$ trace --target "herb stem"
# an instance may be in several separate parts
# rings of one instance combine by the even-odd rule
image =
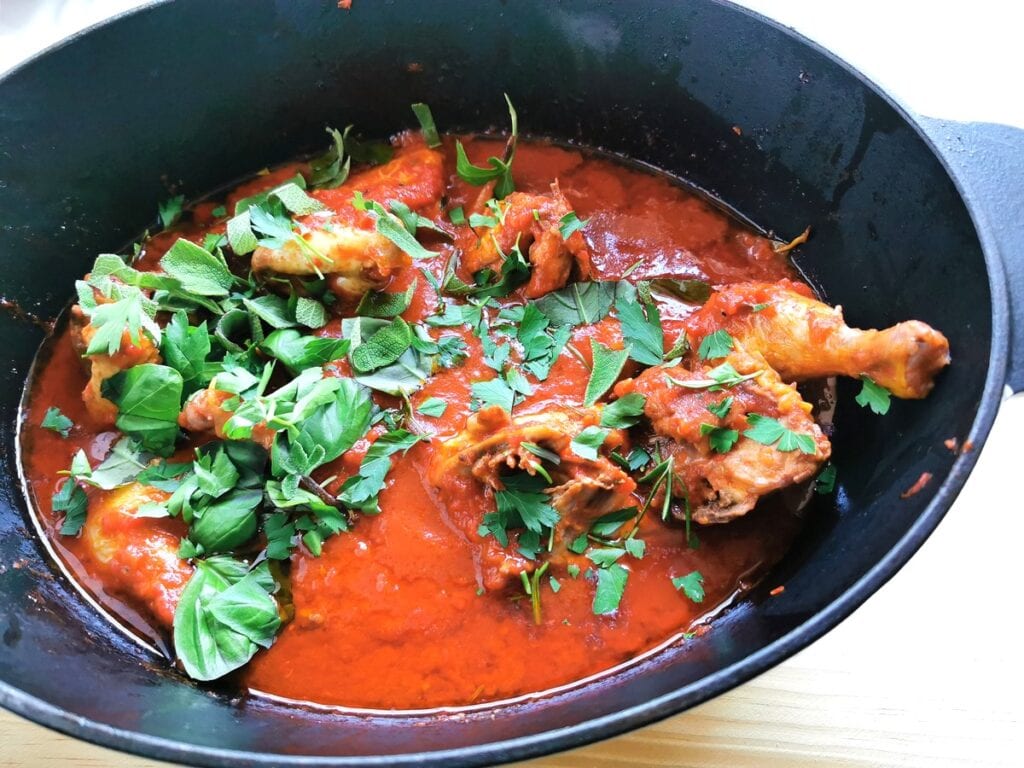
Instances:
[[[352,525],[354,522],[353,512],[343,505],[339,499],[331,494],[317,482],[307,475],[300,476],[299,484],[303,489],[315,495],[326,504],[333,507],[339,511],[345,519],[347,524]]]

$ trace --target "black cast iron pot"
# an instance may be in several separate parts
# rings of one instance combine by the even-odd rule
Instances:
[[[308,711],[206,690],[172,671],[100,618],[57,571],[32,533],[16,467],[15,426],[21,389],[43,332],[11,313],[0,313],[0,339],[7,358],[0,397],[0,705],[85,740],[156,757],[210,765],[443,765],[493,763],[572,747],[667,717],[743,682],[805,646],[844,618],[904,564],[949,508],[977,458],[1005,387],[1024,388],[1024,262],[1011,246],[1023,244],[1021,197],[1011,197],[1024,173],[1022,133],[998,127],[931,124],[932,138],[892,100],[834,57],[788,31],[741,9],[710,2],[397,2],[357,0],[348,12],[331,0],[183,0],[154,5],[101,26],[31,60],[0,83],[0,294],[43,318],[57,315],[96,253],[118,248],[148,225],[170,181],[191,197],[323,144],[323,126],[354,123],[372,137],[411,123],[410,102],[427,101],[444,130],[476,130],[505,123],[503,91],[509,92],[529,133],[599,147],[666,169],[717,195],[760,224],[790,238],[811,223],[815,237],[802,249],[799,264],[856,326],[879,327],[912,317],[932,323],[950,338],[953,363],[925,402],[897,402],[883,420],[851,405],[853,385],[842,382],[834,448],[840,480],[837,498],[817,501],[804,536],[765,585],[786,584],[785,594],[768,600],[761,590],[717,621],[708,635],[597,682],[540,701],[461,715],[372,717]],[[1006,273],[1015,274],[1017,336],[1012,337]],[[974,451],[956,456],[942,445],[951,436],[974,442]],[[899,497],[926,470],[935,480],[912,498]]]

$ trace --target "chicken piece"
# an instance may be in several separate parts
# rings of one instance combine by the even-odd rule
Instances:
[[[730,285],[712,295],[708,301],[689,321],[691,344],[695,350],[707,334],[723,328],[749,353],[759,355],[787,381],[797,381],[834,375],[857,377],[866,375],[898,397],[916,399],[926,397],[937,373],[950,362],[948,340],[939,332],[919,320],[903,322],[884,330],[860,330],[846,326],[840,307],[831,307],[815,299],[807,285],[787,280],[776,283],[746,283]]]
[[[682,366],[649,368],[634,380],[621,381],[614,392],[620,397],[634,390],[646,396],[645,411],[659,440],[660,454],[674,458],[675,496],[680,497],[684,488],[695,522],[706,524],[727,522],[750,511],[763,495],[809,478],[830,455],[831,445],[811,416],[811,406],[804,401],[794,386],[784,383],[775,371],[762,365],[760,359],[737,352],[729,360],[740,374],[761,373],[755,377],[721,391],[713,392],[708,388],[688,388],[677,383],[708,381],[709,365],[690,372]],[[801,448],[783,451],[779,444],[765,445],[743,434],[753,427],[747,415],[756,414],[776,420],[783,428],[808,437],[814,451],[806,452]],[[725,453],[716,452],[711,446],[712,434],[701,433],[711,427],[737,431],[738,441]],[[707,409],[732,397],[728,412],[721,419]]]
[[[207,389],[196,392],[187,400],[178,418],[178,425],[192,433],[214,432],[218,438],[225,439],[224,426],[234,413],[224,408],[225,402],[235,397],[232,393],[214,388],[216,382],[212,382]],[[253,427],[251,439],[270,451],[276,432],[268,428],[263,422]]]
[[[414,210],[421,210],[439,201],[443,190],[443,157],[438,151],[422,148],[404,152],[387,163],[355,176],[336,189],[315,191],[311,194],[331,209],[296,218],[297,229],[306,246],[292,239],[276,250],[261,246],[253,252],[252,267],[255,272],[300,277],[325,275],[333,292],[345,298],[358,298],[368,290],[385,286],[395,271],[410,264],[410,258],[390,240],[376,231],[374,219],[370,214],[354,209],[352,202],[356,192],[385,206],[391,201],[401,202]]]
[[[180,519],[141,517],[135,515],[144,504],[166,502],[170,494],[138,483],[134,483],[111,491],[102,491],[93,496],[82,532],[82,541],[106,590],[124,598],[132,607],[150,613],[160,626],[170,629],[180,596],[192,574],[193,568],[177,554],[181,537],[185,534],[185,525]]]
[[[88,366],[90,378],[83,392],[83,400],[90,415],[100,427],[113,427],[119,411],[113,403],[103,397],[101,388],[103,381],[121,371],[144,363],[158,363],[162,361],[159,351],[147,334],[140,331],[134,342],[127,329],[123,332],[119,349],[114,355],[102,354],[86,355],[86,351],[96,331],[81,306],[76,304],[71,308],[70,331],[72,345]]]
[[[499,223],[488,229],[478,230],[479,240],[463,253],[462,262],[471,273],[487,268],[499,270],[505,254],[512,250],[518,241],[521,250],[527,253],[532,267],[531,275],[524,292],[526,298],[536,298],[563,287],[567,282],[575,262],[579,279],[584,280],[591,278],[591,266],[589,250],[580,231],[574,232],[564,241],[560,231],[560,220],[573,210],[556,183],[552,184],[550,193],[544,195],[512,193],[500,203],[502,212]]]
[[[429,470],[429,480],[437,488],[457,488],[450,478],[468,474],[493,491],[504,489],[501,477],[503,471],[519,469],[535,476],[543,460],[522,446],[526,442],[558,455],[559,463],[545,468],[551,476],[552,486],[546,489],[552,506],[561,518],[556,526],[555,539],[562,546],[588,529],[593,520],[607,513],[632,505],[636,482],[602,455],[594,459],[583,459],[571,450],[570,443],[583,429],[599,423],[600,409],[552,408],[541,412],[513,417],[498,406],[483,408],[467,420],[466,428],[458,435],[440,444],[434,454]],[[485,587],[499,589],[520,573],[532,570],[538,564],[517,554],[517,534],[513,531],[507,548],[488,538],[481,545]],[[604,444],[609,450],[623,445],[626,436],[622,430],[611,430]]]

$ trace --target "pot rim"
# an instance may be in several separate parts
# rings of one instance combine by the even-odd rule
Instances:
[[[839,56],[793,29],[730,0],[710,0],[715,4],[741,13],[784,34],[846,71],[892,108],[916,133],[951,179],[969,215],[981,246],[989,281],[992,328],[988,370],[976,416],[965,441],[972,441],[974,450],[959,454],[929,503],[906,533],[871,569],[821,611],[786,634],[739,661],[662,696],[604,716],[557,729],[501,741],[443,750],[379,756],[313,756],[231,750],[157,737],[96,722],[53,705],[0,680],[0,706],[34,722],[94,744],[152,758],[208,766],[300,766],[304,768],[362,766],[486,765],[542,756],[600,741],[665,719],[718,696],[762,674],[814,642],[838,625],[899,571],[938,525],[957,497],[977,461],[1003,399],[1009,351],[1009,299],[1002,259],[981,206],[907,106]],[[154,0],[90,26],[47,47],[0,75],[0,85],[36,62],[98,29],[167,4],[173,0]]]

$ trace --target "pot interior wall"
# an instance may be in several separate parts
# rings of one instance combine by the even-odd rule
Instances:
[[[202,746],[276,754],[393,755],[492,742],[550,731],[619,712],[677,691],[641,718],[667,714],[744,677],[736,665],[806,622],[866,574],[912,528],[955,462],[942,440],[968,434],[982,395],[991,347],[990,297],[985,263],[967,211],[937,159],[895,108],[826,55],[738,9],[709,3],[533,2],[359,2],[346,12],[333,2],[179,1],[126,17],[41,58],[0,82],[0,294],[43,318],[57,315],[96,253],[116,249],[150,223],[171,182],[191,197],[325,143],[324,126],[354,124],[368,137],[413,124],[409,103],[427,101],[442,129],[482,129],[506,124],[503,90],[511,95],[526,131],[614,151],[685,177],[787,239],[811,224],[814,238],[801,249],[799,265],[858,326],[881,326],[912,317],[934,324],[950,337],[954,364],[925,403],[898,402],[883,419],[853,406],[854,384],[842,383],[835,442],[839,498],[815,501],[806,534],[765,587],[785,582],[786,593],[773,599],[759,592],[701,639],[597,684],[534,704],[452,719],[367,718],[312,714],[204,690],[179,677],[98,618],[51,566],[31,531],[17,479],[14,432],[20,390],[42,332],[7,313],[0,314],[0,336],[7,354],[0,405],[3,471],[0,486],[0,680],[47,703],[105,726]],[[898,497],[926,469],[937,480],[907,501]],[[596,731],[560,735],[559,747],[597,736]],[[90,737],[124,745],[116,734],[93,730]],[[526,754],[522,743],[502,756]]]

